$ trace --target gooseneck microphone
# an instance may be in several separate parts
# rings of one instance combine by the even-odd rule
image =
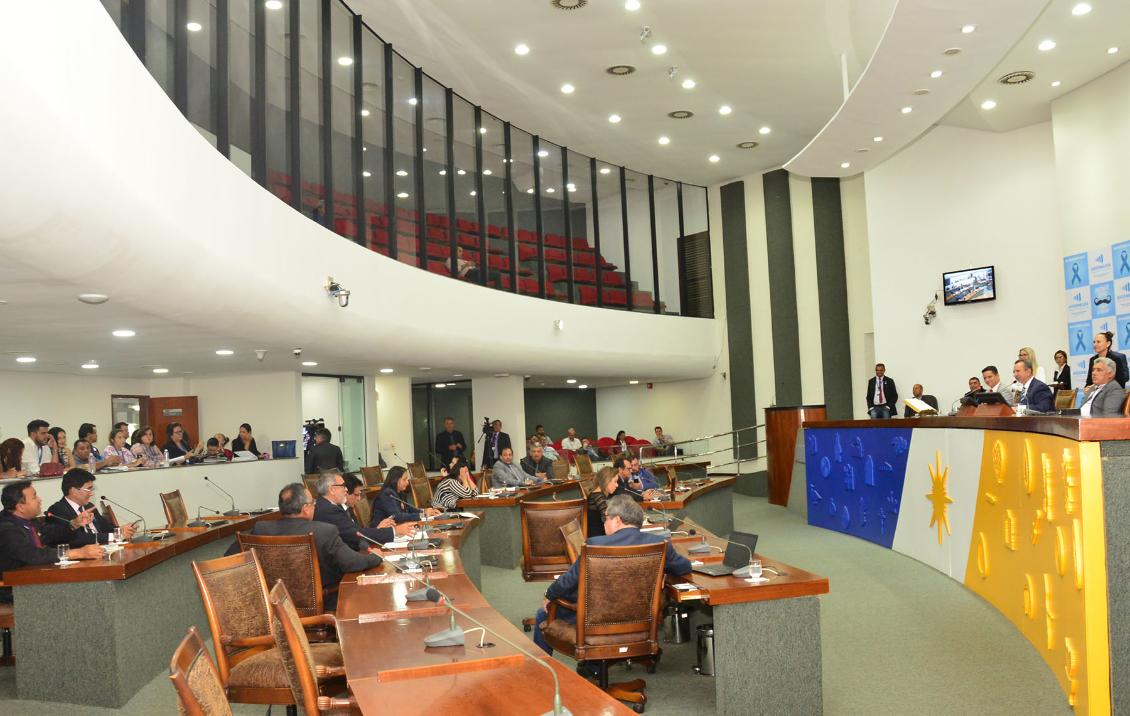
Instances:
[[[147,538],[147,526],[145,518],[140,514],[132,510],[125,506],[110,499],[103,494],[100,498],[103,502],[107,502],[118,507],[139,518],[142,525],[141,531],[133,536],[130,541],[132,543],[143,543],[151,540]]]
[[[205,506],[198,506],[197,515],[195,520],[187,524],[188,527],[211,527],[212,525],[207,521],[201,519],[201,510],[207,510],[215,514],[220,515],[221,511]]]
[[[240,511],[235,508],[235,501],[233,496],[228,492],[217,484],[206,475],[203,478],[208,484],[229,498],[231,505],[231,509],[223,513],[223,516],[238,516],[242,514]]]

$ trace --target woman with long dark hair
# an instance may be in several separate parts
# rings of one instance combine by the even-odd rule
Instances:
[[[408,504],[407,499],[409,495],[409,474],[403,466],[395,466],[390,468],[380,491],[372,503],[370,527],[378,526],[384,519],[391,516],[398,523],[417,521],[423,516],[430,516],[440,513],[436,509],[429,506],[424,509]]]

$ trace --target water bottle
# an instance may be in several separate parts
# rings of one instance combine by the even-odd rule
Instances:
[[[165,448],[163,455],[163,466],[168,467],[170,463],[169,451]]]

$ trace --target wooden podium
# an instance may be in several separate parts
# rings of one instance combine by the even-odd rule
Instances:
[[[803,405],[801,406],[774,406],[765,408],[768,486],[769,503],[787,507],[798,430],[804,421],[823,421],[827,419],[825,405]]]

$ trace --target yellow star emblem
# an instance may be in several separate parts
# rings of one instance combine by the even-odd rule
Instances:
[[[943,541],[942,531],[944,526],[946,534],[952,535],[948,517],[948,504],[952,504],[953,500],[949,497],[946,491],[946,484],[948,476],[948,465],[943,471],[940,464],[940,451],[936,451],[936,460],[935,465],[929,465],[932,487],[932,491],[924,496],[934,505],[929,527],[937,526],[939,546]]]

